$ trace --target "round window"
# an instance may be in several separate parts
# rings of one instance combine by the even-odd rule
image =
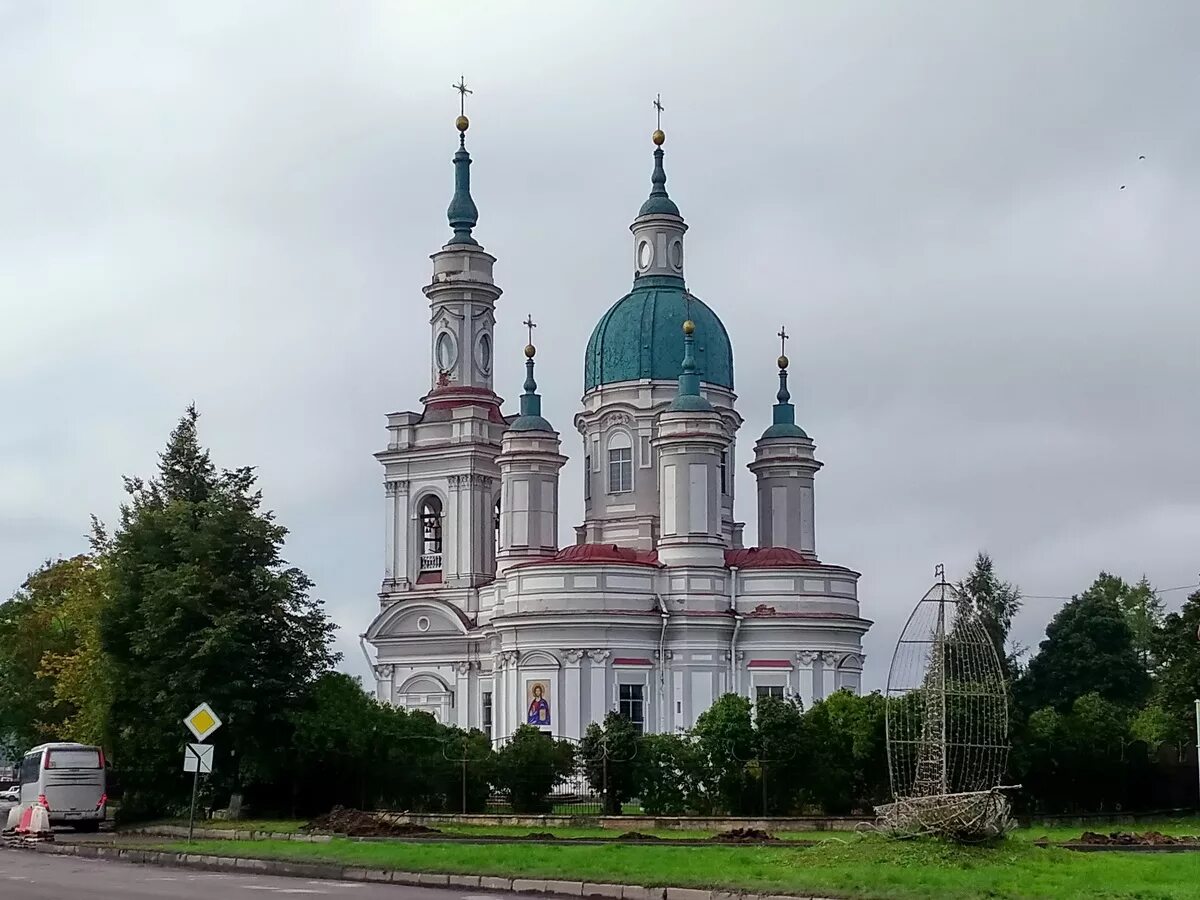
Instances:
[[[649,241],[643,241],[639,244],[638,251],[638,264],[639,268],[644,269],[648,268],[651,264],[653,260],[653,248]]]
[[[422,616],[417,619],[417,629],[422,632],[428,631],[430,627],[430,621],[428,617]]]
[[[480,338],[477,347],[477,363],[480,370],[485,375],[490,372],[492,361],[492,348],[490,336],[485,333]]]
[[[677,270],[681,270],[683,266],[683,254],[682,241],[677,239],[670,245],[670,261],[673,268]]]
[[[448,371],[453,368],[457,359],[457,347],[453,335],[448,332],[442,332],[437,338],[435,346],[435,360],[439,370]]]

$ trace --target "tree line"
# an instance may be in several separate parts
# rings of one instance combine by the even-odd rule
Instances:
[[[334,672],[333,627],[308,578],[282,557],[286,530],[263,505],[252,468],[218,469],[198,441],[196,410],[190,407],[171,434],[152,479],[125,479],[126,498],[111,529],[93,519],[90,553],[43,564],[0,609],[0,750],[13,756],[44,740],[73,740],[105,746],[123,792],[122,815],[131,819],[172,814],[186,807],[191,783],[179,771],[187,737],[180,720],[203,698],[219,711],[226,725],[213,737],[219,765],[205,787],[209,804],[223,804],[235,793],[262,812],[317,813],[332,804],[430,810],[479,810],[498,797],[517,811],[547,811],[557,786],[573,779],[615,812],[633,800],[651,814],[864,813],[889,797],[883,696],[839,692],[805,710],[795,699],[720,697],[688,734],[638,735],[632,724],[612,712],[576,742],[555,740],[527,727],[495,746],[484,734],[439,724],[432,716],[379,704],[354,679]],[[1009,682],[1013,747],[1006,781],[1025,785],[1017,804],[1033,811],[1098,810],[1176,796],[1154,788],[1172,766],[1159,746],[1190,744],[1194,698],[1200,695],[1200,590],[1169,616],[1147,579],[1132,583],[1105,572],[1058,611],[1035,653],[1013,645],[1008,636],[1022,602],[1019,590],[999,577],[989,556],[981,554],[958,588],[983,618]]]

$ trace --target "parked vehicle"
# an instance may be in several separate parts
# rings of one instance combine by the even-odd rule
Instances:
[[[71,743],[48,743],[34,748],[25,755],[20,766],[20,790],[19,801],[22,805],[37,804],[46,807],[51,824],[69,824],[81,831],[96,831],[105,817],[107,801],[104,751],[100,747]]]
[[[18,803],[20,796],[20,786],[18,785],[4,790],[0,790],[0,802],[7,801]]]

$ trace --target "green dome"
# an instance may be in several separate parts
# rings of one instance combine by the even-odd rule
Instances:
[[[604,384],[646,379],[677,381],[682,368],[684,349],[680,336],[681,324],[690,317],[695,324],[695,348],[696,366],[702,382],[733,390],[733,362],[731,344],[725,328],[715,313],[700,300],[687,292],[682,279],[674,276],[652,275],[636,278],[633,290],[608,310],[596,326],[588,343],[585,360],[585,392]]]

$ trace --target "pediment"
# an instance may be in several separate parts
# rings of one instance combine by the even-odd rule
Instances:
[[[459,611],[445,603],[428,600],[415,601],[401,601],[381,612],[368,630],[366,636],[369,640],[404,637],[443,636],[456,636],[466,634],[468,629]]]

